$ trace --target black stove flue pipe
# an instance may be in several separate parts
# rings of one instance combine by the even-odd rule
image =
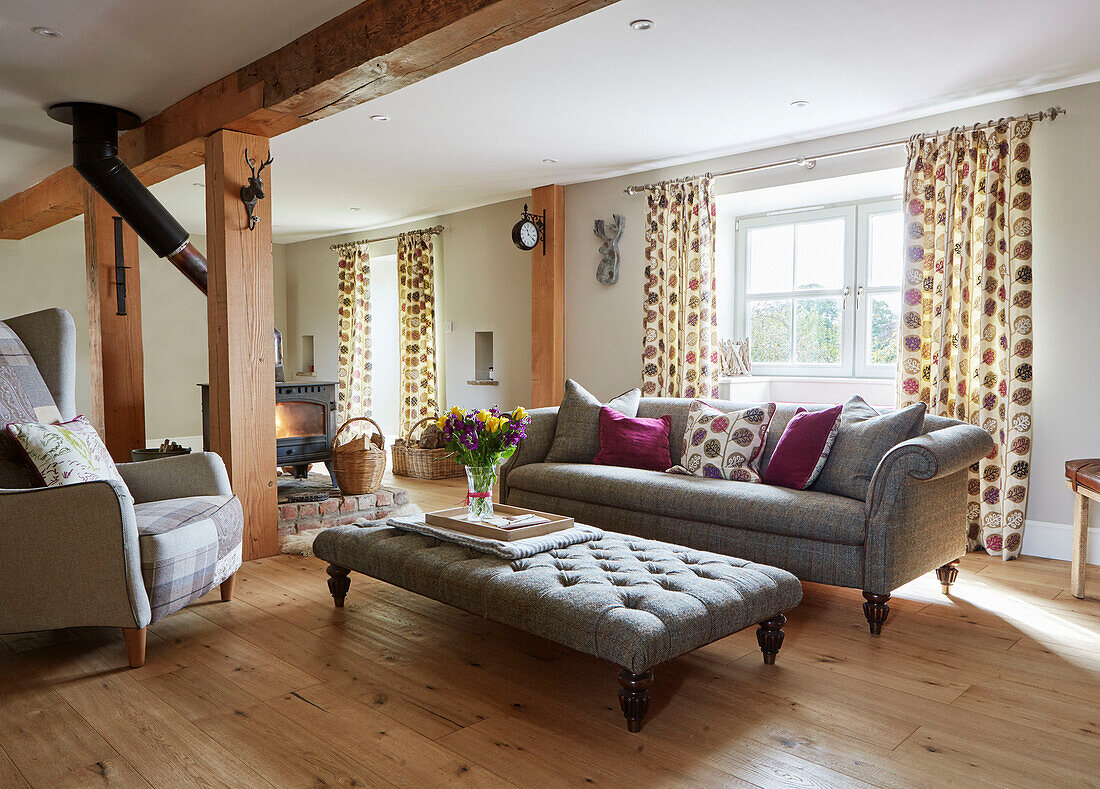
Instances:
[[[82,102],[65,102],[49,106],[47,111],[50,117],[73,126],[73,167],[111,206],[158,256],[169,260],[199,289],[206,294],[208,273],[206,259],[190,244],[188,233],[140,181],[118,156],[118,131],[135,128],[140,122],[137,116],[127,111],[106,105]]]

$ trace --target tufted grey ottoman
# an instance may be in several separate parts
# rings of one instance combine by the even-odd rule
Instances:
[[[317,535],[313,553],[330,563],[328,585],[337,606],[342,606],[350,585],[349,571],[355,571],[621,665],[619,699],[630,730],[638,731],[649,704],[652,667],[755,624],[765,663],[772,664],[783,640],[784,613],[800,602],[803,589],[795,576],[783,570],[738,559],[610,532],[601,539],[510,561],[422,535],[386,526],[352,526],[330,528]]]

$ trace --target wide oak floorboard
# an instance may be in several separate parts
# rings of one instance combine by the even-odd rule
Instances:
[[[641,734],[627,733],[617,704],[615,669],[607,663],[354,573],[345,609],[333,608],[322,561],[281,555],[249,563],[240,572],[233,602],[221,604],[217,593],[150,627],[147,665],[128,671],[119,632],[93,628],[0,637],[0,787],[170,786],[538,786],[941,787],[1094,786],[1100,782],[1100,570],[1088,568],[1091,597],[1079,601],[1066,593],[1067,563],[1026,558],[1009,563],[972,553],[963,559],[953,594],[945,598],[931,573],[896,592],[882,637],[867,634],[858,591],[806,584],[804,603],[789,616],[786,641],[775,666],[763,666],[752,628],[657,668],[652,707]],[[465,480],[429,482],[386,477],[426,510],[460,502]]]

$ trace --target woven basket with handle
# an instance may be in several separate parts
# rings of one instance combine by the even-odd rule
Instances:
[[[380,487],[386,466],[385,440],[379,425],[369,417],[357,417],[348,420],[341,426],[334,437],[332,453],[333,469],[339,489],[344,495],[353,495],[373,493]],[[369,422],[377,433],[369,437],[363,436],[343,444],[338,445],[340,434],[351,425],[361,421]]]
[[[445,448],[433,449],[422,449],[414,445],[413,437],[417,430],[427,423],[435,421],[438,417],[426,417],[413,425],[405,439],[395,442],[392,448],[394,474],[422,479],[434,480],[460,476],[465,474],[465,467],[455,461],[451,452]]]

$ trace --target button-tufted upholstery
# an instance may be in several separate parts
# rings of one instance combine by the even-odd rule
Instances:
[[[602,539],[554,550],[511,562],[450,543],[384,526],[345,526],[326,530],[317,536],[313,551],[319,558],[608,660],[637,673],[793,608],[803,597],[799,580],[783,570],[738,559],[609,532]]]

